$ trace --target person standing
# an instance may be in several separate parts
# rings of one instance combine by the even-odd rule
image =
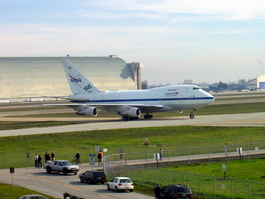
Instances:
[[[155,195],[155,199],[161,199],[161,192],[162,190],[159,184],[158,183],[156,187],[155,187],[153,191],[154,191]]]
[[[80,156],[79,152],[77,152],[75,157],[76,161],[76,164],[81,164],[80,157]]]
[[[42,168],[42,159],[40,154],[38,157],[38,168]]]
[[[53,151],[51,154],[51,161],[54,162],[55,160],[55,153]]]
[[[44,155],[45,159],[45,163],[47,163],[47,161],[50,161],[50,156],[46,151],[45,157]]]
[[[98,160],[98,166],[101,166],[99,165],[103,166],[102,157],[103,159],[103,152],[100,150],[97,156]]]
[[[163,156],[162,152],[163,154],[163,149],[161,148],[160,147],[159,154],[159,160],[162,161],[162,154]]]
[[[35,166],[36,169],[38,166],[38,155],[36,153],[34,156]]]

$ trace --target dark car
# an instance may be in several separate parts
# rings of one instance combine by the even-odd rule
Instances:
[[[167,185],[162,188],[161,197],[161,199],[174,199],[185,198],[192,199],[192,192],[188,186],[184,185]]]
[[[84,182],[85,181],[90,184],[92,183],[96,183],[101,182],[99,183],[104,184],[107,180],[105,173],[102,171],[87,171],[85,172],[80,175],[79,176],[81,182]]]

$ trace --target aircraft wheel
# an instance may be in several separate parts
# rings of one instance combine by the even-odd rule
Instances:
[[[194,115],[192,113],[190,116],[190,119],[194,119]]]
[[[145,116],[144,114],[144,119],[149,119],[153,118],[153,115],[150,115],[146,114]]]

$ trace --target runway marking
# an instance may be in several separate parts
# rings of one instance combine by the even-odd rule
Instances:
[[[97,194],[102,197],[109,198],[109,197],[101,194]]]
[[[82,190],[82,189],[67,185],[55,182],[41,178],[28,174],[27,176],[41,180],[47,182],[59,185],[67,187],[73,189],[78,190]]]
[[[82,189],[67,185],[55,182],[41,178],[28,174],[27,176],[41,180],[47,182],[63,186],[77,190],[82,190]],[[105,198],[109,198],[110,197],[101,194],[97,194],[100,196]]]

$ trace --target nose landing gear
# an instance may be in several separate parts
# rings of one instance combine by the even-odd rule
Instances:
[[[190,119],[194,119],[194,111],[196,111],[196,109],[192,109],[194,110],[191,110]]]

